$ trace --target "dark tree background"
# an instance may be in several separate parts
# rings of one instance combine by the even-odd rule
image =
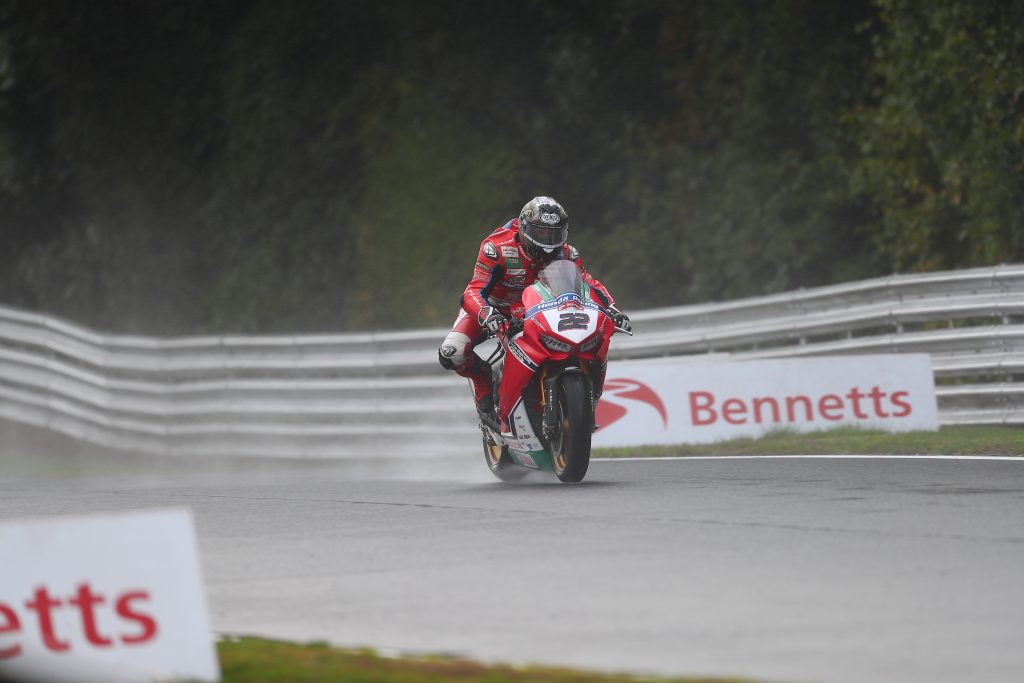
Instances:
[[[481,239],[538,193],[561,199],[572,217],[572,240],[627,309],[729,298],[903,271],[961,267],[1021,260],[1024,250],[1024,2],[992,0],[603,0],[388,0],[214,1],[0,0],[0,303],[60,314],[102,329],[154,333],[324,331],[448,324]]]

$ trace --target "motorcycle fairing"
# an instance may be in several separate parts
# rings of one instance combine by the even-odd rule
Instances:
[[[575,281],[569,284],[578,290],[564,292],[555,297],[543,282],[534,283],[523,294],[523,304],[528,307],[524,312],[524,326],[534,326],[503,342],[507,352],[499,394],[499,419],[511,419],[511,412],[506,416],[504,406],[513,405],[545,359],[558,362],[572,356],[585,360],[600,358],[597,354],[607,353],[610,334],[600,346],[581,353],[577,346],[596,336],[608,321],[606,310],[596,302],[581,296],[583,292],[589,293],[589,287],[578,278],[578,270],[574,269]],[[562,339],[576,347],[572,352],[556,351],[544,347],[539,332],[545,335]]]
[[[521,398],[522,391],[539,369],[539,361],[544,358],[543,349],[535,348],[534,343],[521,333],[510,340],[502,340],[506,353],[503,364],[501,382],[498,386],[499,396],[499,419],[507,419],[511,427],[512,419],[512,412]],[[506,411],[506,406],[512,406],[512,410]]]
[[[510,337],[498,335],[505,352],[499,368],[495,372],[498,395],[499,420],[508,427],[501,435],[487,427],[493,442],[507,447],[508,457],[520,465],[532,469],[555,470],[553,458],[540,434],[545,420],[552,424],[557,424],[557,417],[545,413],[555,404],[554,381],[549,382],[565,372],[581,372],[587,377],[591,403],[594,399],[594,386],[603,384],[604,364],[612,332],[612,323],[606,309],[590,298],[592,290],[581,278],[578,267],[573,263],[557,261],[542,270],[540,279],[523,292],[522,306],[514,317],[523,321],[520,331]],[[601,343],[580,349],[599,336]],[[569,346],[564,350],[557,347],[558,340]],[[532,380],[538,385],[527,389]]]
[[[511,412],[509,422],[511,432],[499,435],[500,440],[508,446],[510,456],[520,464],[535,469],[553,469],[553,464],[550,455],[541,442],[530,418],[524,403],[521,398],[516,404]]]

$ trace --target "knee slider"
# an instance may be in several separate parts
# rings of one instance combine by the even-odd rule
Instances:
[[[471,340],[465,335],[452,330],[439,348],[439,362],[442,367],[449,370],[453,370],[457,372],[463,369],[467,361],[468,352],[471,347]]]
[[[447,370],[455,370],[455,365],[452,360],[450,355],[446,357],[445,353],[447,349],[444,346],[439,349],[438,353],[438,357],[441,367]]]
[[[465,362],[465,346],[454,342],[450,340],[446,340],[439,349],[438,354],[439,362],[442,367],[448,370],[458,370]]]

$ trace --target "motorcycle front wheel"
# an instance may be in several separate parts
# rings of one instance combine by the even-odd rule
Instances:
[[[561,375],[558,392],[559,410],[559,430],[551,445],[551,449],[555,473],[560,481],[567,483],[581,482],[588,469],[590,459],[592,428],[591,422],[593,413],[589,405],[589,392],[585,376],[579,373],[573,372]]]
[[[483,446],[485,461],[491,473],[499,479],[506,482],[515,482],[520,480],[528,473],[527,469],[515,463],[509,454],[507,446],[499,446],[492,443],[488,436],[483,437]]]

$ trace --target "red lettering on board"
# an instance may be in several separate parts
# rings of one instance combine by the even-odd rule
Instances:
[[[81,613],[83,628],[86,638],[91,644],[100,647],[110,647],[114,642],[98,632],[94,607],[103,604],[105,601],[102,595],[94,594],[87,583],[82,583],[79,587],[77,595],[69,601],[70,604],[78,607]]]
[[[144,590],[133,590],[122,593],[113,603],[113,608],[123,624],[127,623],[132,629],[118,636],[123,644],[138,645],[151,641],[157,636],[159,628],[157,619],[144,609],[144,603],[151,601],[150,593]],[[65,652],[72,649],[72,639],[65,640],[57,633],[56,624],[67,626],[71,621],[60,617],[59,611],[66,601],[55,597],[47,586],[39,586],[24,606],[27,611],[35,613],[40,640],[46,649],[55,652]],[[77,609],[80,615],[81,627],[86,643],[97,648],[109,648],[115,646],[115,634],[101,634],[99,627],[99,608],[109,603],[105,596],[91,587],[88,582],[81,582],[75,594],[66,599],[67,604]],[[4,643],[5,639],[24,635],[23,620],[13,605],[0,602],[0,646],[0,660],[13,658],[23,654],[23,642]]]
[[[834,421],[841,420],[843,416],[842,410],[844,405],[842,399],[838,395],[832,394],[826,394],[819,399],[818,404],[818,411],[824,419]],[[838,415],[834,412],[838,410]]]
[[[786,397],[787,418],[789,422],[793,422],[797,421],[795,413],[795,405],[800,402],[804,407],[806,421],[814,421],[814,410],[811,400],[807,396],[799,395],[798,396]]]
[[[63,603],[59,600],[51,598],[45,586],[40,586],[34,594],[35,600],[26,602],[26,608],[37,613],[41,636],[45,647],[50,650],[58,652],[70,650],[70,644],[66,641],[61,641],[55,632],[52,612],[54,607],[60,607]]]
[[[912,406],[907,400],[909,391],[895,391],[890,394],[875,385],[869,392],[856,387],[850,388],[845,395],[829,393],[815,399],[802,395],[780,397],[770,396],[759,396],[748,399],[733,397],[726,398],[719,404],[716,395],[709,391],[692,391],[688,393],[691,425],[706,426],[716,424],[720,419],[732,425],[745,425],[752,421],[757,424],[773,424],[792,423],[801,421],[812,422],[819,418],[830,421],[839,421],[851,417],[860,420],[894,418],[902,418],[912,414]],[[897,411],[889,412],[890,405]],[[784,416],[782,408],[783,401],[785,405]]]
[[[901,410],[893,413],[893,417],[904,417],[909,416],[912,412],[912,405],[902,399],[910,395],[905,391],[899,391],[893,393],[890,398],[894,406],[898,406]]]
[[[21,632],[21,628],[20,621],[16,612],[7,605],[0,604],[0,636],[10,633],[16,634]],[[17,656],[22,652],[22,647],[19,643],[5,648],[0,648],[0,660],[12,658]]]
[[[712,407],[715,401],[714,395],[709,392],[701,391],[689,392],[689,398],[691,418],[692,424],[696,426],[710,425],[717,421],[717,413]],[[702,417],[700,413],[707,413],[709,417]]]
[[[142,591],[135,591],[121,596],[117,602],[117,612],[123,619],[136,622],[142,629],[138,634],[129,636],[122,634],[122,641],[127,644],[140,644],[152,639],[157,634],[157,622],[149,615],[137,611],[131,603],[143,600],[149,600],[149,593]]]
[[[746,419],[747,407],[743,400],[732,398],[723,402],[722,407],[722,415],[725,421],[731,424],[739,425],[746,424],[748,420]]]

